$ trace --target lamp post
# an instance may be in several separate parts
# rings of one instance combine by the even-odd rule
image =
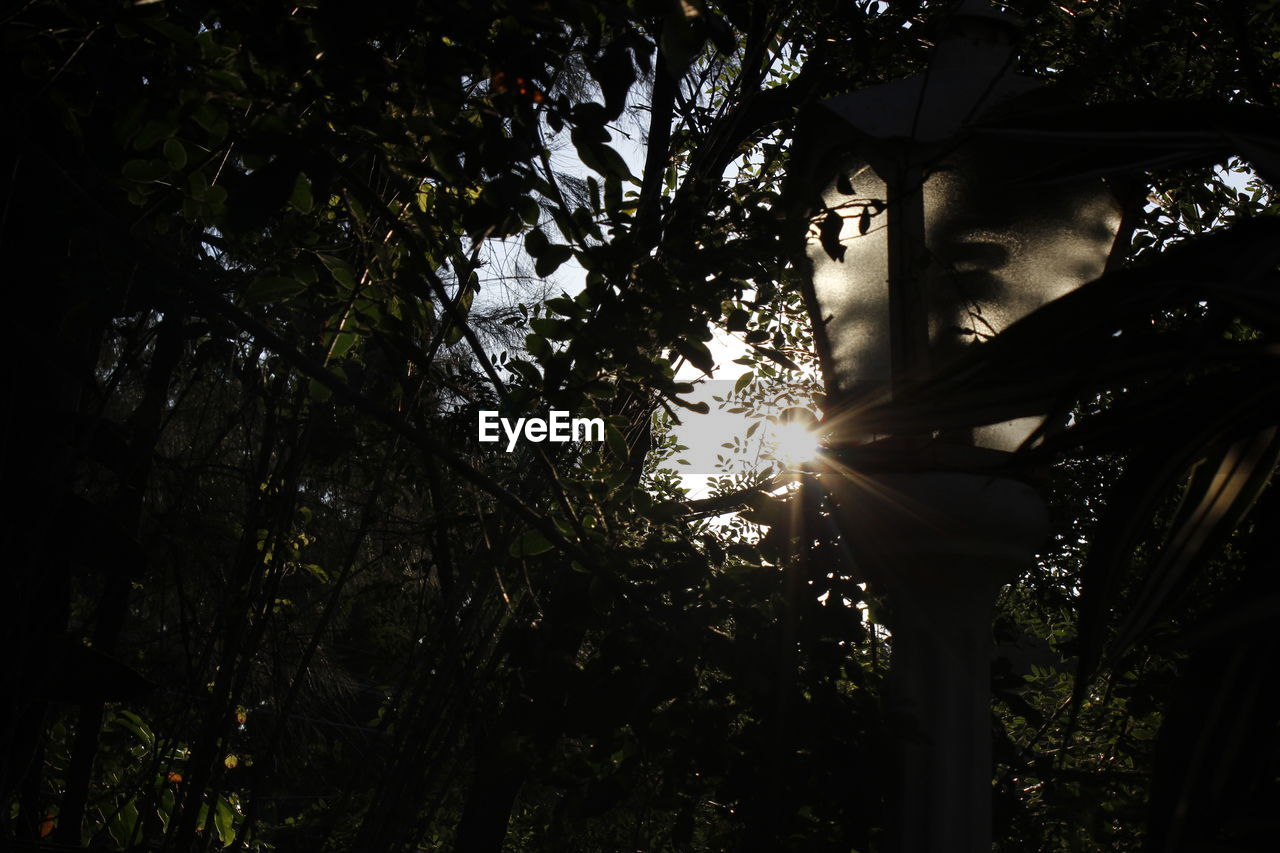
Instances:
[[[793,183],[809,196],[805,287],[836,440],[855,431],[857,406],[915,382],[1037,307],[1101,275],[1119,224],[1119,205],[1099,179],[1028,188],[1017,179],[1052,168],[1040,150],[1004,144],[969,131],[979,119],[1047,96],[1039,81],[1012,73],[1014,22],[981,1],[965,0],[945,20],[928,69],[921,74],[826,100],[809,112],[799,129]],[[998,589],[1030,565],[1049,530],[1044,504],[1036,489],[1014,477],[977,472],[1016,449],[1041,420],[1030,418],[948,434],[872,437],[908,461],[901,472],[865,474],[832,465],[821,475],[855,553],[875,590],[887,599],[892,646],[885,708],[894,724],[898,759],[893,778],[892,848],[900,853],[990,851],[990,619]],[[929,467],[947,457],[963,461],[944,470]]]

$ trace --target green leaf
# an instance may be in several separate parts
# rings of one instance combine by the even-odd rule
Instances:
[[[709,405],[704,401],[700,401],[693,403],[683,400],[678,397],[672,397],[672,401],[681,407],[699,414],[707,414],[711,411]]]
[[[550,275],[572,256],[573,251],[569,246],[559,245],[549,245],[535,261],[535,273],[540,277],[544,278]]]
[[[122,174],[130,180],[143,183],[153,182],[162,178],[168,174],[167,165],[162,161],[151,161],[136,159],[128,162],[122,167]]]
[[[541,209],[535,199],[529,196],[522,196],[517,204],[517,206],[521,220],[528,225],[536,225],[541,216]]]
[[[573,300],[564,296],[548,299],[543,305],[549,310],[566,317],[573,317],[581,314],[581,310]]]
[[[756,346],[755,350],[775,362],[790,370],[799,371],[800,369],[796,363],[779,351],[771,348],[761,347]]]
[[[108,831],[112,838],[123,849],[134,836],[139,814],[137,806],[136,798],[132,798],[120,807],[111,818]]]
[[[536,387],[540,386],[542,382],[542,378],[541,374],[535,366],[526,360],[520,359],[512,359],[507,363],[507,367],[522,378],[527,383],[531,386]]]
[[[229,130],[229,124],[226,113],[222,105],[215,101],[206,101],[192,116],[195,122],[209,134],[208,144],[216,145],[222,142]]]
[[[232,807],[225,798],[219,796],[215,803],[214,814],[214,823],[217,834],[223,848],[230,846],[235,838],[234,822],[235,813]]]
[[[706,373],[711,372],[714,368],[714,359],[709,349],[703,342],[686,339],[677,339],[674,344],[677,351],[696,367]]]
[[[335,281],[345,288],[354,289],[357,285],[355,274],[350,265],[345,261],[332,255],[317,253],[319,259],[330,272]]]
[[[534,318],[529,321],[530,328],[536,333],[550,340],[564,341],[572,339],[574,335],[573,331],[569,324],[564,321],[550,318]]]
[[[317,564],[303,564],[302,568],[309,574],[322,584],[328,584],[330,581],[330,576],[322,567]]]
[[[512,543],[509,549],[510,556],[521,557],[534,556],[551,551],[554,547],[539,530],[528,530],[521,537]]]
[[[154,744],[154,733],[136,713],[121,708],[113,712],[117,723],[133,733],[149,748]]]
[[[298,173],[289,201],[292,207],[304,214],[312,211],[314,204],[310,179],[303,173]]]
[[[332,390],[322,383],[314,379],[310,379],[308,386],[308,393],[311,399],[317,402],[326,402],[332,398]]]
[[[173,136],[177,130],[177,124],[173,119],[167,118],[163,119],[154,119],[146,123],[133,140],[133,148],[138,151],[147,150],[162,140]]]
[[[354,332],[342,332],[335,336],[328,350],[330,359],[336,359],[340,358],[346,354],[358,340],[358,334]]]
[[[629,448],[624,436],[616,427],[611,424],[607,424],[605,432],[606,440],[611,450],[620,458],[626,459],[629,454]]]
[[[163,153],[171,168],[176,171],[182,169],[186,164],[188,159],[186,149],[182,142],[176,138],[170,138],[165,141],[163,149]]]
[[[635,180],[622,156],[615,150],[604,142],[593,137],[585,126],[578,126],[572,131],[571,136],[582,162],[589,168],[607,177],[613,176],[621,180],[631,181]]]
[[[526,251],[534,258],[538,258],[550,247],[550,243],[544,232],[539,228],[533,228],[526,234],[524,243]]]
[[[272,302],[284,301],[305,291],[307,286],[297,279],[279,276],[262,276],[257,279],[244,291],[243,299],[246,304],[254,305]]]

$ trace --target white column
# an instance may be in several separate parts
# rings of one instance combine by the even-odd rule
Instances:
[[[1043,501],[1033,488],[1017,480],[962,473],[887,474],[870,478],[829,475],[828,487],[839,506],[844,530],[875,591],[887,598],[892,662],[884,707],[897,734],[890,803],[894,853],[989,853],[991,846],[991,721],[989,676],[992,608],[1000,588],[1031,564],[1049,529]]]

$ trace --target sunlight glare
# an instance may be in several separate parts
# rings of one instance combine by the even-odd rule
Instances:
[[[796,421],[775,424],[771,431],[772,457],[788,467],[798,466],[813,459],[820,448],[819,437],[804,423]]]

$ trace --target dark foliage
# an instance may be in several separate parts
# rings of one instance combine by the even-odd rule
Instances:
[[[711,368],[714,327],[741,336],[756,377],[783,377],[810,357],[778,213],[794,115],[816,99],[920,69],[938,3],[625,2],[309,4],[31,1],[0,12],[4,74],[0,256],[10,293],[9,434],[3,446],[8,574],[0,839],[10,846],[172,850],[878,850],[885,734],[877,702],[888,650],[821,494],[800,488],[784,503],[747,480],[714,508],[750,508],[729,526],[708,524],[664,468],[655,411],[697,417],[676,365]],[[997,833],[1002,849],[1266,849],[1276,835],[1275,490],[1268,488],[1279,450],[1275,199],[1280,26],[1275,3],[1025,2],[1009,4],[1027,22],[1026,73],[1052,76],[1085,107],[1013,118],[982,133],[1051,135],[1071,154],[1053,176],[1108,174],[1132,197],[1113,270],[865,418],[869,432],[939,430],[1043,411],[1074,412],[1073,424],[1023,451],[1027,464],[1053,466],[1063,545],[1007,593],[997,625]],[[522,414],[553,408],[606,419],[602,445],[526,445],[511,455],[475,440],[477,410]],[[1235,156],[1260,175],[1243,192],[1212,167]],[[648,144],[637,176],[616,141],[630,127]],[[575,296],[542,285],[572,261],[585,272]]]

